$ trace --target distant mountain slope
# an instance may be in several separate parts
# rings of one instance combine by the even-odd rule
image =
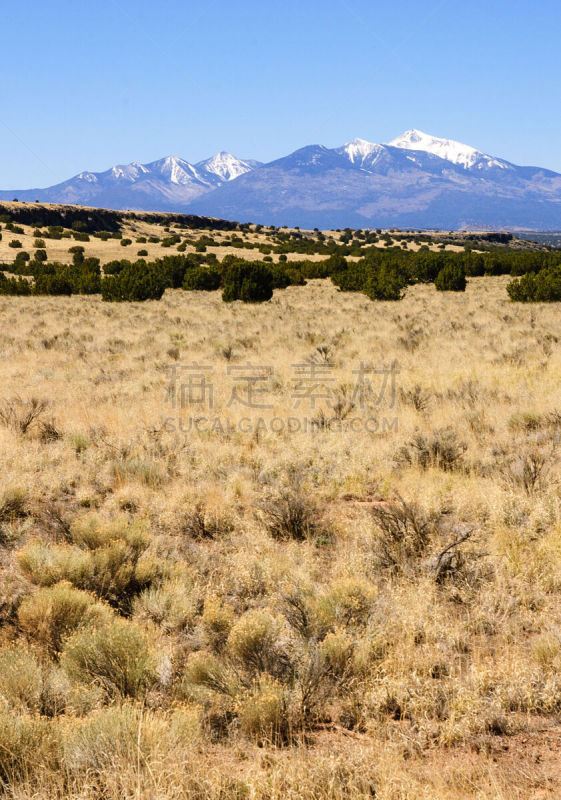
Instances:
[[[561,229],[561,175],[543,168],[518,166],[456,141],[434,137],[417,130],[407,131],[388,144],[376,144],[360,138],[334,149],[312,144],[267,164],[237,158],[224,152],[194,165],[177,157],[169,157],[143,165],[135,162],[99,173],[83,172],[68,181],[46,189],[0,191],[0,198],[72,203],[112,208],[183,212],[267,224],[325,228],[362,227],[396,227],[462,229],[517,228],[543,230]]]
[[[169,211],[182,210],[195,198],[259,166],[259,162],[249,162],[240,160],[228,153],[222,152],[212,158],[194,165],[178,157],[168,157],[146,164],[136,162],[126,165],[119,165],[100,173],[82,172],[67,181],[45,189],[0,191],[0,200],[10,200],[14,198],[33,201],[69,203],[118,209]]]
[[[400,138],[399,145],[378,145],[358,139],[339,148],[329,149],[319,145],[306,147],[286,157],[267,164],[197,199],[189,207],[192,212],[269,224],[309,227],[356,227],[473,228],[478,229],[516,227],[553,229],[561,227],[561,175],[544,169],[520,167],[481,153],[473,148],[430,137],[415,141]],[[411,149],[414,145],[428,149]]]

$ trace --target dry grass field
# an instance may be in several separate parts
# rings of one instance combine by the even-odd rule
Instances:
[[[561,448],[561,317],[556,304],[521,306],[508,302],[505,278],[470,278],[466,293],[436,292],[433,285],[413,285],[400,303],[371,302],[363,294],[341,293],[327,280],[288,288],[260,306],[223,303],[217,293],[167,291],[160,302],[105,304],[97,297],[0,297],[0,454],[0,782],[9,798],[260,800],[436,800],[560,798],[561,794]]]
[[[72,260],[71,248],[78,245],[84,247],[84,256],[100,258],[102,264],[119,259],[135,260],[140,257],[150,261],[177,253],[177,245],[167,246],[162,245],[162,239],[178,234],[186,254],[196,252],[197,239],[209,232],[205,230],[185,230],[173,222],[171,214],[169,225],[162,224],[160,220],[166,218],[165,214],[154,215],[154,222],[150,218],[151,214],[144,214],[145,219],[132,219],[125,214],[120,230],[123,239],[131,242],[123,246],[120,239],[101,240],[92,235],[87,242],[77,241],[71,238],[43,239],[49,261],[70,264]],[[226,255],[242,256],[249,259],[261,260],[266,255],[257,249],[259,245],[271,244],[267,229],[260,231],[253,226],[248,230],[241,233],[224,230],[212,230],[210,233],[216,244],[207,251],[214,254],[220,262]],[[34,232],[38,226],[17,222],[22,233],[12,233],[6,230],[0,240],[0,265],[11,263],[21,250],[33,256],[37,248],[37,237]],[[4,203],[1,208],[9,212],[17,212],[26,209],[33,211],[37,206],[27,203]],[[231,245],[232,235],[258,246],[251,249],[242,249]],[[340,242],[341,231],[325,231],[324,235],[328,241]],[[39,208],[57,210],[74,207],[53,204],[42,204]],[[459,252],[463,250],[462,241],[458,244],[447,244],[444,249]],[[286,254],[288,262],[300,260],[304,257],[296,252],[290,252]],[[307,260],[318,261],[326,257],[315,253],[305,255]],[[421,246],[411,240],[405,247],[410,251],[417,251]],[[428,244],[430,250],[437,251],[439,234],[435,234],[435,241]],[[9,243],[15,240],[21,243],[21,248],[12,248]],[[279,253],[271,253],[271,261],[278,262]],[[396,235],[391,241],[396,245],[402,240]],[[386,247],[385,242],[378,241],[375,246]],[[149,238],[156,238],[157,242],[151,242]],[[349,260],[357,260],[354,255]],[[305,232],[313,236],[313,232]]]

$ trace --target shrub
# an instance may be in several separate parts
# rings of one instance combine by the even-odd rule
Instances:
[[[144,249],[142,249],[137,252],[137,255],[142,257],[144,256],[148,256],[148,251]]]
[[[114,275],[118,274],[126,267],[130,267],[131,263],[129,260],[124,259],[120,260],[114,260],[107,263],[103,265],[103,269],[104,275]]]
[[[123,238],[122,240],[121,238],[120,245],[123,246],[127,246],[132,244],[132,240],[128,238]]]
[[[376,592],[376,587],[366,579],[355,577],[349,577],[334,581],[319,602],[317,612],[321,621],[330,628],[339,625],[357,625],[366,623]]]
[[[516,279],[507,285],[507,291],[511,300],[517,302],[557,302],[561,301],[561,267],[553,267],[540,270],[538,273],[532,272],[523,275],[520,279]]]
[[[34,260],[39,263],[42,263],[47,261],[47,253],[45,249],[37,249],[35,252],[34,256]]]
[[[382,568],[397,572],[405,569],[413,559],[417,559],[424,554],[429,543],[431,531],[430,521],[426,514],[415,504],[405,502],[402,498],[398,496],[397,501],[372,508],[372,517],[378,532],[376,544],[377,548],[377,561]]]
[[[192,268],[186,270],[183,283],[183,289],[188,290],[213,291],[219,288],[221,281],[221,277],[220,272],[200,266]]]
[[[463,292],[466,288],[466,280],[464,266],[458,263],[449,263],[440,270],[435,280],[435,286],[438,291],[450,291]]]
[[[34,773],[43,773],[49,768],[55,768],[54,758],[50,752],[49,720],[28,716],[21,716],[0,711],[0,785],[14,789],[20,781],[28,780]]]
[[[365,285],[364,292],[371,300],[399,301],[403,296],[403,291],[407,284],[407,276],[395,265],[384,263],[378,267],[368,279]]]
[[[22,278],[6,278],[2,272],[0,272],[0,295],[22,295],[26,296],[31,294],[32,286],[30,282]]]
[[[49,588],[44,588],[24,599],[18,610],[18,621],[21,629],[33,639],[37,640],[51,652],[59,651],[63,640],[80,627],[96,623],[107,622],[111,614],[110,609],[97,601],[90,594],[74,588],[69,582],[64,581]]]
[[[286,743],[291,739],[290,691],[277,680],[268,675],[264,674],[254,681],[249,691],[245,693],[239,702],[239,718],[241,730],[246,736],[257,739],[260,743],[264,741],[277,745]]]
[[[57,296],[66,295],[71,295],[73,292],[73,285],[71,279],[65,270],[57,270],[54,274],[48,273],[41,273],[36,276],[34,287],[34,293],[40,295],[53,295]]]
[[[17,711],[38,712],[41,707],[41,696],[43,681],[41,666],[35,656],[27,650],[10,647],[0,648],[0,696],[6,705]]]
[[[62,732],[62,744],[65,766],[74,780],[87,781],[87,785],[93,787],[96,797],[109,797],[115,787],[115,771],[123,770],[126,782],[126,771],[133,764],[137,764],[142,773],[147,779],[153,773],[149,763],[171,756],[178,760],[182,759],[184,751],[190,752],[197,743],[200,736],[200,726],[195,709],[183,706],[178,707],[170,714],[148,711],[137,704],[129,701],[93,712],[84,720],[74,720],[72,725],[65,726]],[[106,775],[108,779],[105,788]]]
[[[158,586],[153,586],[144,591],[134,600],[133,609],[133,614],[136,619],[143,621],[150,620],[166,632],[173,633],[189,630],[193,625],[197,609],[197,595],[186,585],[184,580],[176,579],[171,579]]]
[[[330,276],[332,281],[341,291],[364,291],[365,288],[372,276],[372,268],[364,260],[350,264],[347,268],[338,270]]]
[[[30,541],[18,554],[18,561],[23,571],[32,582],[39,586],[48,587],[66,579],[76,588],[95,593],[114,607],[126,613],[130,612],[134,597],[162,578],[164,570],[162,563],[144,555],[149,543],[149,539],[144,526],[138,523],[129,524],[125,521],[118,519],[113,522],[102,523],[95,515],[89,515],[72,523],[68,532],[70,543],[48,546],[35,539]]]
[[[0,410],[0,423],[6,427],[24,435],[30,431],[38,422],[48,407],[48,401],[43,399],[35,398],[31,398],[26,402],[19,397],[15,397],[5,401]]]
[[[131,301],[159,300],[164,293],[167,283],[166,277],[153,266],[140,262],[123,267],[116,275],[103,278],[101,282],[101,291],[103,300],[116,302]]]
[[[61,655],[61,664],[71,678],[83,683],[93,682],[101,686],[110,697],[122,697],[141,698],[155,679],[155,665],[144,632],[132,623],[117,618],[109,624],[97,629],[85,629],[77,632],[67,640]]]
[[[302,541],[314,534],[320,527],[318,507],[313,501],[303,482],[302,476],[295,472],[289,472],[283,485],[274,493],[260,503],[259,508],[269,533],[276,538],[282,540],[293,539]]]
[[[403,446],[400,450],[397,457],[398,462],[406,464],[418,464],[422,469],[427,469],[432,466],[448,471],[461,468],[467,445],[459,441],[456,432],[450,427],[436,430],[428,435],[417,432],[407,445]]]
[[[283,669],[284,656],[280,644],[280,637],[283,626],[283,618],[273,616],[271,612],[261,609],[255,609],[247,612],[235,622],[229,634],[226,646],[230,657],[243,669],[251,674],[266,672],[273,676]]]
[[[269,300],[273,293],[273,279],[271,271],[264,265],[257,262],[237,262],[228,267],[224,279],[224,286],[222,298],[225,302],[240,300],[244,302],[263,302]]]
[[[22,243],[18,240],[14,240],[16,239],[9,241],[9,247],[12,248],[17,249],[22,247]]]
[[[17,266],[23,265],[24,264],[30,260],[30,256],[28,252],[24,251],[20,251],[22,252],[18,253],[13,263]]]
[[[219,652],[222,650],[228,638],[234,622],[234,609],[230,606],[224,603],[218,598],[213,597],[206,599],[202,616],[201,621],[203,627],[205,638],[210,646],[215,650]]]
[[[23,490],[19,488],[12,488],[4,490],[0,503],[0,522],[12,522],[18,519],[25,518],[28,514],[28,500],[27,493]]]

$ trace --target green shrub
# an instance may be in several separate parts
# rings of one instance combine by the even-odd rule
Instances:
[[[121,619],[116,619],[112,622],[98,629],[84,629],[77,632],[67,640],[61,655],[61,664],[70,677],[79,682],[88,684],[92,682],[100,686],[111,697],[122,697],[141,698],[155,680],[155,663],[144,632],[134,624]]]
[[[214,270],[199,266],[185,270],[183,284],[183,289],[190,291],[196,290],[203,291],[215,291],[220,287],[221,279],[220,273]]]
[[[363,260],[349,264],[348,267],[342,268],[331,275],[331,280],[341,291],[358,292],[364,290],[373,273],[372,268],[366,261]]]
[[[263,264],[256,262],[237,262],[227,268],[224,278],[224,286],[222,298],[225,302],[240,300],[244,302],[263,302],[269,300],[273,294],[273,277],[271,271]]]
[[[370,299],[375,300],[397,301],[402,299],[404,290],[407,284],[407,275],[394,264],[383,263],[373,273],[368,279],[365,285],[364,292]]]
[[[120,242],[121,246],[127,246],[132,244],[132,240],[128,238],[123,238]]]
[[[125,267],[130,267],[132,263],[129,260],[123,259],[121,260],[113,260],[103,265],[103,269],[104,275],[116,275],[120,273]]]
[[[123,268],[117,274],[104,277],[101,281],[101,293],[104,301],[119,302],[157,300],[161,298],[167,285],[166,277],[152,265],[148,265],[143,262],[139,262]]]
[[[9,247],[12,248],[16,249],[22,247],[22,243],[18,240],[14,240],[16,239],[9,241]]]
[[[273,278],[273,289],[283,289],[292,285],[305,285],[306,281],[301,273],[298,269],[278,264],[270,266],[270,268]]]
[[[561,267],[552,266],[554,267],[544,268],[537,273],[531,272],[524,275],[520,278],[514,280],[507,285],[507,291],[511,300],[517,302],[557,302],[561,301]]]
[[[41,295],[70,295],[74,292],[72,282],[64,269],[59,269],[54,274],[48,273],[42,273],[36,276],[34,287],[34,293]]]
[[[6,278],[2,272],[0,272],[0,295],[21,295],[25,296],[30,295],[32,291],[32,287],[31,283],[23,278]]]
[[[142,249],[137,252],[137,255],[142,257],[147,256],[148,256],[148,251],[144,249]]]
[[[464,266],[458,263],[449,263],[440,270],[435,280],[435,286],[438,291],[448,291],[463,292],[466,288],[466,279]]]

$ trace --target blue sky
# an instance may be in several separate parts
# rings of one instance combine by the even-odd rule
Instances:
[[[99,171],[118,163],[145,162],[172,154],[195,162],[224,149],[242,157],[271,160],[312,142],[335,147],[357,136],[377,142],[388,141],[410,127],[459,140],[517,163],[546,166],[561,172],[561,50],[561,4],[552,0],[435,0],[387,2],[375,0],[235,0],[96,1],[91,3],[62,0],[2,0],[2,79],[0,83],[0,188],[42,187],[61,181],[84,169]]]

